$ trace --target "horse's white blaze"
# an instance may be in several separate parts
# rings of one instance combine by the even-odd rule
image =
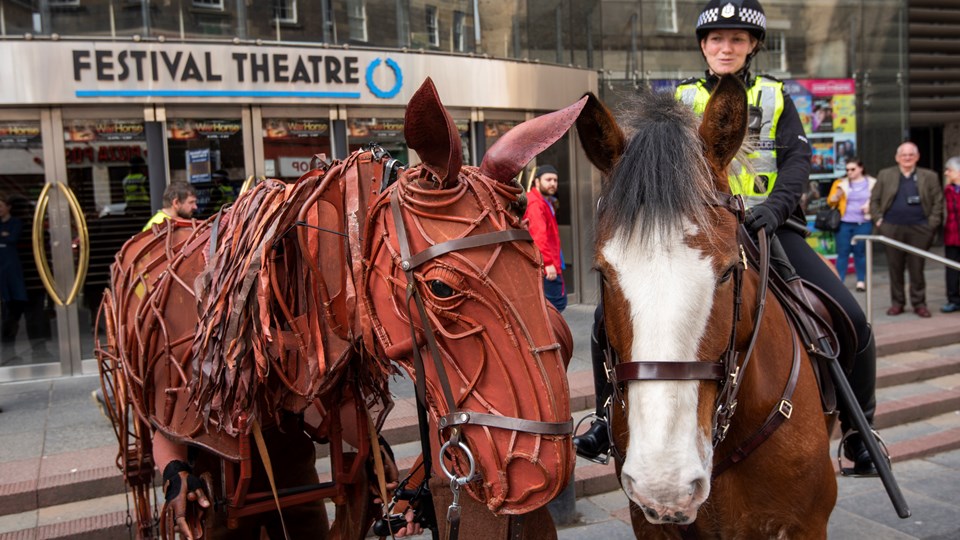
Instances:
[[[687,223],[685,229],[650,235],[650,243],[641,248],[637,243],[628,242],[623,230],[602,248],[603,257],[613,270],[630,311],[633,335],[630,361],[696,361],[698,348],[711,310],[716,276],[710,263],[701,252],[684,244],[684,233],[695,231],[695,225]],[[712,446],[709,437],[700,431],[697,414],[699,381],[645,381],[628,383],[628,412],[629,440],[621,476],[622,484],[628,496],[643,507],[648,519],[654,522],[673,521],[691,521],[709,493]]]

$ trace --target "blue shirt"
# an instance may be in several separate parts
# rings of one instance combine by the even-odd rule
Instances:
[[[887,211],[883,217],[884,221],[891,224],[904,225],[924,225],[928,223],[927,218],[919,201],[919,192],[916,179],[916,171],[909,176],[905,176],[901,173],[898,191],[891,206]],[[916,201],[916,204],[908,204],[908,200]]]

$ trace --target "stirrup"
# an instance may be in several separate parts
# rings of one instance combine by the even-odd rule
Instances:
[[[596,463],[603,465],[607,465],[610,459],[612,450],[612,440],[609,431],[609,424],[605,417],[600,416],[595,413],[590,413],[578,421],[573,431],[575,438],[579,428],[583,422],[591,418],[606,423],[608,434],[608,447],[606,452],[602,452],[592,457],[585,456],[580,454],[579,447],[575,447],[575,452],[578,457]]]
[[[843,450],[845,446],[845,441],[853,435],[858,435],[861,433],[855,429],[850,429],[841,439],[838,445],[837,456],[837,465],[841,475],[846,477],[857,478],[875,478],[879,476],[877,472],[870,474],[859,474],[855,472],[855,459],[854,462],[854,467],[842,467]],[[887,445],[876,429],[870,429],[871,433],[876,440],[887,462],[892,471],[892,463]],[[873,463],[874,469],[876,472],[876,463]]]

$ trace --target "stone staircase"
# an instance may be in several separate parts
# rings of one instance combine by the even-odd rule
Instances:
[[[52,448],[60,443],[65,451],[57,453],[50,451],[35,459],[0,459],[0,540],[71,538],[129,538],[127,504],[123,484],[114,463],[116,448],[111,435],[98,445],[78,450],[70,449],[70,440],[47,442]],[[948,330],[924,337],[915,332],[905,332],[902,337],[881,340],[878,368],[878,408],[876,423],[887,443],[894,463],[960,448],[960,333],[949,326]],[[397,399],[397,405],[387,422],[384,435],[395,449],[401,469],[409,467],[419,452],[415,405],[410,397]],[[604,466],[578,459],[575,477],[577,498],[609,493],[615,499],[619,490],[612,463]],[[569,374],[574,420],[578,420],[593,408],[592,374],[579,362],[580,369]],[[98,384],[93,377],[88,380],[75,394],[87,393]],[[322,476],[329,471],[329,461],[322,457],[316,463]],[[86,410],[83,414],[93,414],[108,434],[112,433],[97,413]],[[0,447],[2,442],[4,416],[0,415]],[[83,404],[92,410],[92,405],[87,401]],[[48,417],[48,423],[58,420]],[[62,437],[69,439],[69,431]]]

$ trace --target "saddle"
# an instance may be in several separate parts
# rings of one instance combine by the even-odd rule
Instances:
[[[810,357],[821,394],[821,403],[825,412],[831,413],[837,410],[836,390],[826,362],[838,361],[846,374],[851,372],[858,347],[854,327],[846,313],[832,297],[816,285],[795,275],[785,279],[776,264],[770,266],[776,270],[769,273],[769,288],[779,302]],[[759,249],[745,228],[741,227],[738,233],[740,243],[744,247],[748,262],[755,268],[759,268],[760,259]],[[779,242],[774,235],[770,242]]]

